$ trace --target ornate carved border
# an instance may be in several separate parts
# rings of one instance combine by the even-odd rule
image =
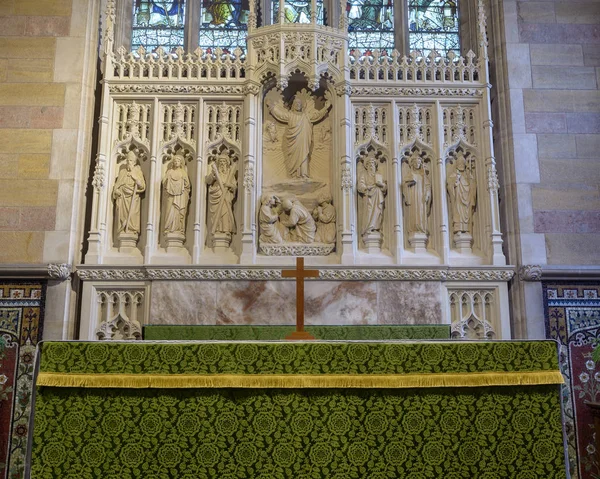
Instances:
[[[226,268],[189,266],[185,267],[116,267],[118,268],[81,266],[76,269],[78,277],[85,281],[110,281],[177,280],[281,280],[281,267],[233,267]],[[515,270],[511,267],[501,268],[493,268],[469,269],[444,267],[423,269],[411,268],[383,268],[377,269],[332,267],[324,266],[320,268],[320,280],[348,281],[365,280],[378,281],[392,280],[405,281],[500,281],[505,282],[511,280]]]

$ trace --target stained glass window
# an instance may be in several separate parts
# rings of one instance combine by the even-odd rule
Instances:
[[[247,27],[249,12],[249,0],[202,0],[199,37],[199,46],[206,51],[218,47],[222,48],[226,52],[231,52],[237,47],[244,49],[246,45]]]
[[[311,0],[285,0],[284,9],[285,14],[284,18],[286,23],[311,23]],[[323,24],[324,22],[323,0],[317,0],[316,4],[317,10],[317,24]],[[272,4],[272,23],[278,23],[279,19],[279,0],[274,0]]]
[[[166,1],[152,0],[134,0],[132,40],[132,51],[137,50],[141,45],[148,51],[153,51],[159,47],[163,47],[166,51],[172,51],[179,46],[184,46],[185,0],[170,0]]]
[[[347,11],[349,23],[349,43],[350,49],[357,49],[368,55],[372,50],[377,50],[389,52],[394,48],[394,25],[393,4],[393,0],[348,0],[347,5]]]
[[[433,50],[445,57],[451,50],[458,55],[460,54],[460,45],[457,0],[409,0],[408,4],[409,32],[410,51],[420,51],[425,57]]]

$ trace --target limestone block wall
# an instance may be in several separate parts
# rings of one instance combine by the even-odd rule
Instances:
[[[600,10],[600,3],[591,1],[547,1],[509,0],[498,2],[491,0],[493,28],[493,74],[491,80],[496,88],[494,113],[497,154],[501,171],[503,218],[508,260],[510,264],[572,269],[591,268],[600,264],[600,132]],[[511,288],[513,331],[516,337],[544,337],[541,283],[525,283],[516,278]]]
[[[525,134],[533,149],[537,143],[539,180],[531,182],[532,215],[530,227],[535,235],[543,236],[548,264],[600,264],[600,163],[600,26],[600,4],[596,2],[541,2],[519,1],[517,7],[519,26],[519,39],[524,49],[529,48],[530,65],[523,73],[523,104],[525,116]]]
[[[0,5],[0,246],[0,265],[17,264],[73,263],[79,261],[84,205],[83,197],[90,159],[90,148],[96,74],[97,26],[100,0],[1,0]],[[51,286],[48,291],[48,335],[61,335],[63,319],[71,299],[65,282],[62,286]]]

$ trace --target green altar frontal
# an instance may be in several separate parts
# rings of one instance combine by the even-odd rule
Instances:
[[[230,341],[251,340],[280,340],[287,337],[296,330],[296,326],[260,325],[188,325],[148,325],[143,328],[143,335],[145,340],[226,340]],[[306,331],[318,340],[397,340],[450,339],[450,325],[363,325],[341,326],[312,325],[304,327]]]
[[[313,342],[45,342],[39,350],[31,463],[31,478],[92,479],[292,478],[297,479],[471,478],[564,479],[565,469],[559,385],[561,381],[555,342],[403,342],[399,341]]]

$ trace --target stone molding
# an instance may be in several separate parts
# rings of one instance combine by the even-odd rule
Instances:
[[[67,280],[70,276],[72,269],[71,264],[8,264],[0,265],[0,278],[13,278],[24,279],[28,278],[47,279],[62,281]]]
[[[469,97],[482,97],[484,89],[479,88],[450,88],[428,87],[417,88],[413,87],[393,86],[384,87],[376,86],[352,86],[351,92],[353,96],[371,96],[375,95],[390,96],[436,96]]]
[[[334,249],[336,244],[261,244],[260,249],[266,256],[328,256]]]
[[[530,282],[552,280],[564,280],[568,281],[577,280],[600,280],[600,267],[584,265],[563,267],[556,265],[524,265],[519,268],[518,275],[520,280]]]
[[[283,280],[280,269],[292,267],[287,265],[276,267],[207,267],[190,266],[184,267],[160,267],[150,266],[109,268],[96,266],[92,267],[83,266],[77,267],[77,274],[83,281],[114,281],[181,280]],[[351,268],[324,266],[314,266],[320,270],[319,279],[337,281],[384,281],[388,280],[401,281],[485,281],[506,282],[512,279],[514,272],[513,267],[499,268],[453,268],[449,267],[429,268],[382,268],[378,269],[366,268]]]

